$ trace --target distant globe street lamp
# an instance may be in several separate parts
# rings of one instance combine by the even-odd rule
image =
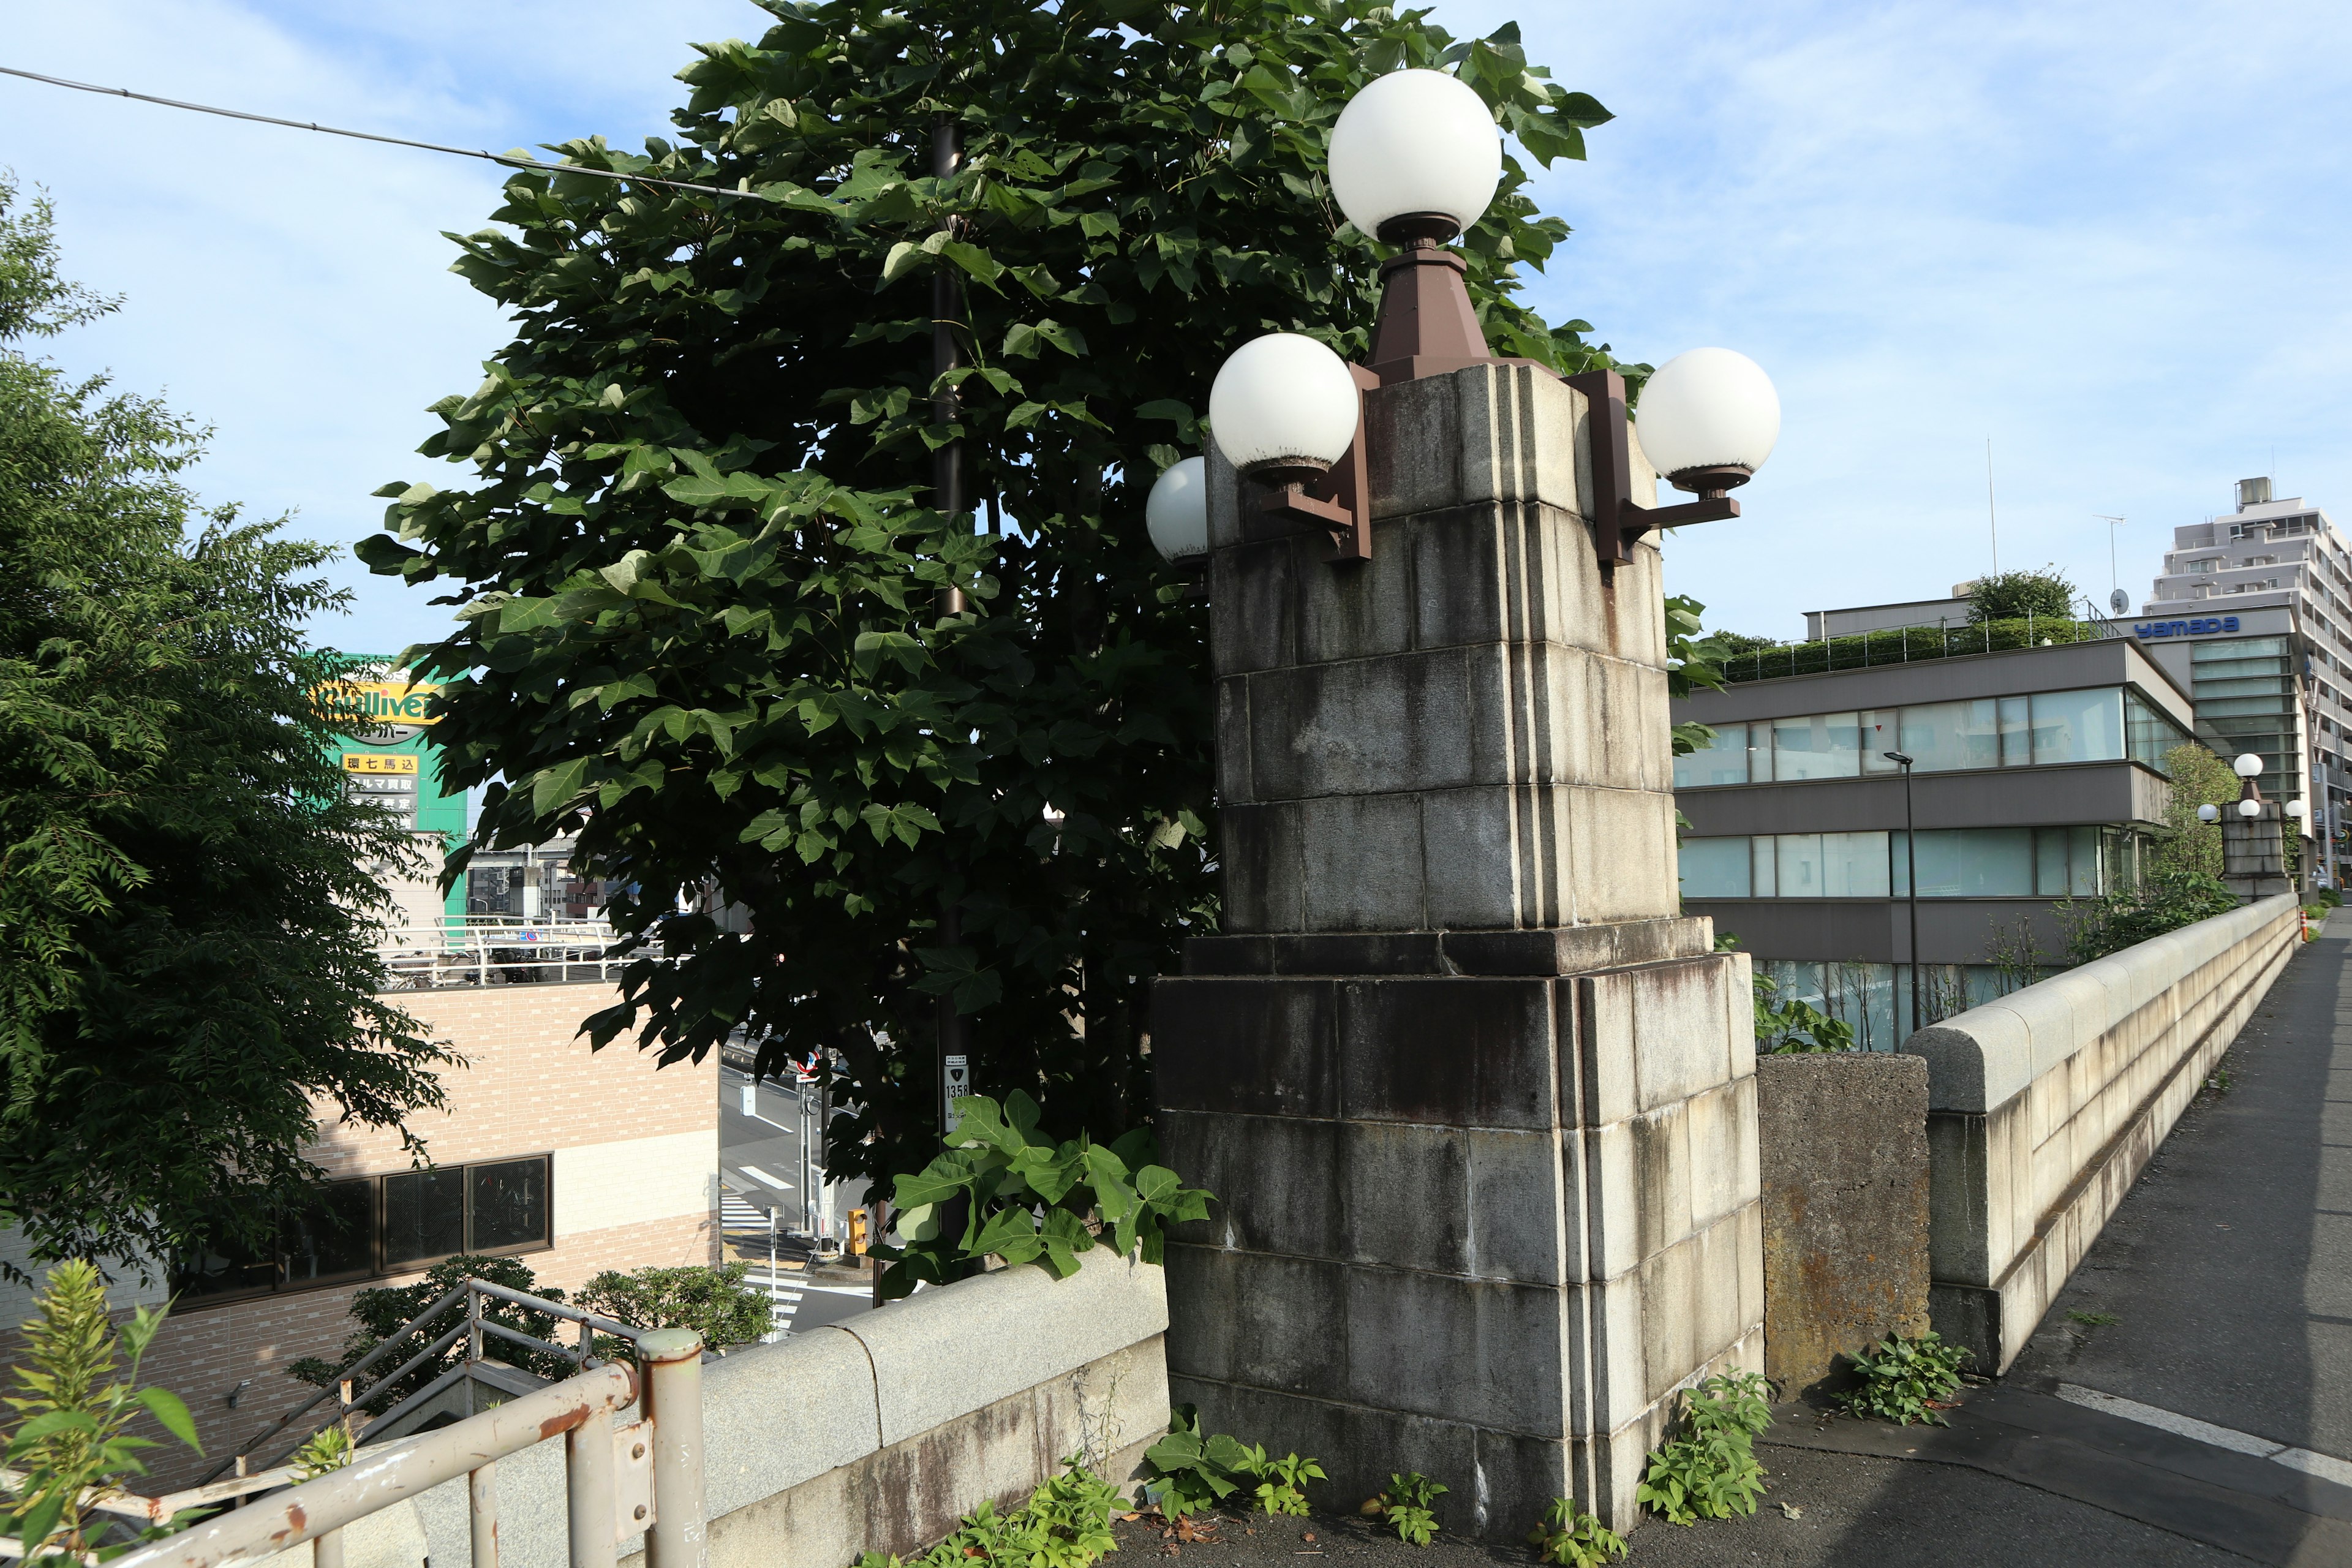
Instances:
[[[1145,501],[1147,527],[1152,542],[1164,560],[1173,564],[1204,561],[1208,549],[1205,459],[1197,456],[1180,460],[1162,472]]]
[[[2218,822],[2222,812],[2218,805],[2205,804],[2199,806],[2197,812],[2198,818],[2201,823],[2211,824]]]

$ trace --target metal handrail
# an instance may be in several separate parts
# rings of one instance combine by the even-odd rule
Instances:
[[[483,1360],[481,1337],[488,1335],[567,1357],[584,1371],[595,1363],[593,1334],[603,1333],[635,1343],[652,1333],[577,1308],[478,1279],[467,1279],[443,1294],[358,1361],[338,1373],[335,1385],[325,1387],[263,1428],[202,1479],[205,1485],[217,1481],[325,1401],[341,1394],[332,1412],[285,1445],[289,1452],[320,1427],[345,1418],[465,1337],[469,1339],[467,1365]],[[486,1296],[581,1326],[580,1344],[570,1347],[542,1340],[483,1317],[478,1302]],[[373,1377],[365,1391],[355,1390],[356,1380],[462,1300],[467,1313],[459,1322],[399,1364],[395,1370]],[[439,1382],[401,1401],[368,1425],[393,1421],[416,1403],[438,1393]]]
[[[641,1370],[609,1363],[379,1452],[118,1558],[121,1568],[227,1568],[311,1542],[318,1568],[341,1568],[342,1530],[358,1521],[462,1475],[467,1476],[472,1568],[498,1568],[496,1463],[560,1434],[565,1438],[569,1562],[572,1568],[614,1568],[619,1542],[643,1531],[648,1568],[707,1568],[708,1554],[703,1476],[699,1335],[688,1329],[637,1333]],[[614,1416],[635,1403],[640,1419],[616,1432]]]

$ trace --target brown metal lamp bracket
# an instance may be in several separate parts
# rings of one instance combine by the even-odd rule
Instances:
[[[1745,471],[1707,471],[1695,478],[1700,488],[1700,500],[1670,506],[1643,508],[1634,503],[1631,490],[1631,438],[1623,379],[1617,372],[1605,370],[1568,376],[1566,382],[1588,398],[1594,508],[1591,522],[1596,556],[1604,566],[1630,563],[1636,542],[1650,529],[1732,519],[1740,515],[1740,505],[1722,491],[1746,479]],[[1711,482],[1718,478],[1724,481],[1719,489]]]
[[[1296,524],[1326,531],[1332,543],[1324,559],[1331,563],[1369,561],[1371,556],[1368,441],[1362,395],[1380,386],[1380,378],[1360,365],[1348,366],[1359,393],[1357,429],[1349,447],[1330,468],[1311,479],[1267,487],[1259,506],[1264,513]]]

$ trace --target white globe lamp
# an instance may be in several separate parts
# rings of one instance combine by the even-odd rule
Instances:
[[[1147,498],[1145,511],[1149,536],[1159,553],[1169,563],[1199,559],[1208,552],[1208,510],[1204,458],[1193,457],[1181,460],[1161,473]]]
[[[2246,799],[2237,803],[2237,809],[2242,818],[2252,819],[2260,816],[2263,803],[2257,800]]]
[[[2242,753],[2235,758],[2232,765],[2237,775],[2242,778],[2253,778],[2261,773],[2263,766],[2263,760],[2257,753]]]
[[[2199,805],[2197,813],[2198,819],[2202,823],[2210,824],[2218,822],[2221,815],[2221,806],[2211,804]]]
[[[1748,481],[1770,456],[1780,430],[1780,409],[1776,391],[1764,371],[1747,356],[1725,348],[1700,348],[1679,354],[1654,372],[1641,392],[1635,430],[1640,445],[1654,468],[1680,489],[1714,498]]]
[[[2299,820],[2305,817],[2306,810],[2305,803],[2300,799],[2287,801],[2282,809],[2287,817]]]
[[[1304,482],[1339,460],[1355,439],[1361,397],[1348,366],[1327,345],[1297,333],[1272,333],[1255,339],[1235,351],[1219,370],[1211,391],[1208,414],[1218,451],[1243,475],[1277,484]]]
[[[1351,223],[1362,233],[1392,243],[1419,238],[1439,243],[1471,227],[1487,209],[1502,173],[1502,145],[1493,113],[1473,88],[1445,71],[1415,68],[1394,71],[1371,82],[1347,103],[1329,136],[1328,172],[1333,195]]]

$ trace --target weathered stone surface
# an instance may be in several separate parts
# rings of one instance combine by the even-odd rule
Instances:
[[[1311,540],[1264,538],[1237,491],[1212,504],[1213,657],[1219,685],[1224,933],[1191,943],[1184,975],[1159,983],[1152,1037],[1163,1144],[1175,1166],[1226,1197],[1210,1221],[1184,1226],[1169,1249],[1171,1381],[1211,1428],[1322,1458],[1342,1498],[1374,1491],[1392,1470],[1415,1468],[1450,1486],[1448,1529],[1519,1537],[1554,1497],[1571,1494],[1622,1531],[1638,1521],[1633,1492],[1685,1384],[1717,1370],[1761,1366],[1764,1284],[1747,958],[1712,952],[1712,929],[1678,914],[1661,592],[1654,542],[1604,571],[1584,520],[1591,484],[1583,397],[1538,371],[1494,365],[1381,389],[1367,397],[1375,552],[1368,564],[1328,565]],[[1213,490],[1235,482],[1213,462]]]
[[[1915,1336],[1928,1326],[1927,1072],[1924,1058],[1905,1055],[1843,1053],[1765,1056],[1756,1064],[1757,1124],[1761,1157],[1768,1373],[1793,1394],[1843,1379],[1839,1363],[1892,1332]]]

